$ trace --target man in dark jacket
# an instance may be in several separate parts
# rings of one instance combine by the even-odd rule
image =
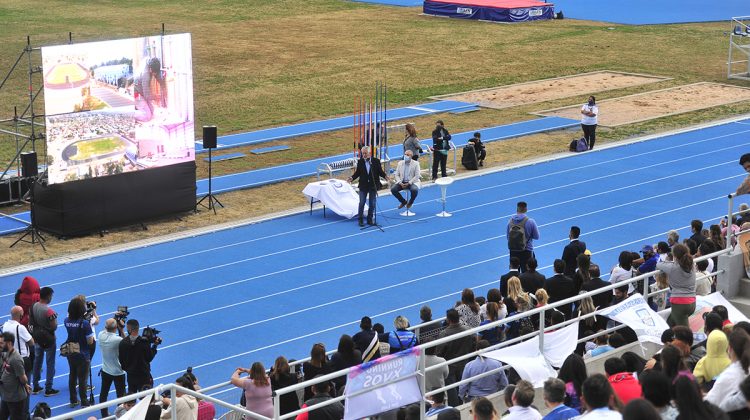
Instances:
[[[546,277],[542,274],[536,271],[537,270],[538,262],[533,257],[528,260],[525,272],[519,276],[523,290],[529,293],[535,294],[538,289],[544,288]]]
[[[474,336],[466,336],[438,346],[437,351],[437,355],[448,361],[455,358],[465,355],[474,351],[474,344],[476,340]],[[439,338],[443,338],[452,335],[466,331],[468,328],[460,324],[460,317],[458,311],[454,309],[449,309],[446,313],[446,320],[448,325],[441,333]],[[460,381],[464,370],[465,366],[470,360],[466,359],[449,364],[449,374],[445,381],[447,385]],[[448,390],[448,398],[450,406],[457,406],[461,404],[456,387]]]
[[[309,411],[307,416],[308,420],[340,420],[344,418],[344,407],[339,401],[326,406]],[[330,395],[330,382],[325,381],[314,385],[313,387],[314,396],[308,400],[304,402],[303,408],[324,402],[333,399]]]
[[[520,259],[514,256],[509,259],[510,264],[510,268],[509,272],[501,276],[500,281],[500,292],[503,297],[507,297],[508,293],[508,280],[513,277],[520,277]]]
[[[565,274],[567,276],[572,276],[575,274],[577,267],[577,257],[585,252],[586,248],[586,243],[579,240],[580,232],[580,228],[577,226],[571,226],[569,235],[570,243],[565,246],[563,251],[562,258],[566,265]]]
[[[363,215],[365,200],[369,198],[367,220],[368,225],[374,225],[373,215],[376,205],[377,190],[381,188],[380,178],[389,179],[383,170],[379,159],[371,157],[369,147],[363,147],[354,174],[348,178],[349,183],[359,178],[358,189],[359,187],[359,197],[358,218],[359,226],[364,226]]]
[[[362,355],[362,361],[366,362],[380,358],[378,333],[372,330],[372,319],[366,316],[361,319],[360,325],[361,331],[357,332],[352,338],[355,344],[356,349],[360,351]]]
[[[122,369],[127,373],[128,393],[135,393],[141,391],[144,385],[152,385],[152,378],[150,368],[150,363],[154,358],[157,352],[157,343],[151,344],[145,339],[139,335],[139,325],[138,321],[134,319],[127,320],[127,328],[128,336],[121,341],[119,345],[119,359]]]
[[[581,292],[590,292],[610,285],[611,283],[605,281],[600,278],[600,269],[598,265],[592,264],[589,270],[591,277],[589,281],[583,283],[581,287]],[[612,292],[608,290],[592,296],[592,299],[595,307],[602,309],[608,307],[612,299]]]
[[[575,296],[576,292],[574,283],[572,279],[564,275],[565,269],[565,262],[559,258],[554,261],[554,267],[555,275],[545,281],[545,288],[549,296],[549,303],[551,304]],[[556,309],[560,310],[565,316],[566,320],[571,319],[572,309],[572,305],[564,305]]]
[[[436,123],[436,128],[432,131],[433,145],[433,155],[432,176],[432,180],[437,179],[438,166],[440,166],[442,177],[447,177],[446,168],[448,152],[450,149],[450,144],[451,136],[445,128],[442,120],[438,120]]]

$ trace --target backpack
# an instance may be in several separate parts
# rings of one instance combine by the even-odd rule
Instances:
[[[586,139],[582,136],[581,138],[573,140],[570,144],[568,149],[572,152],[581,152],[589,150],[588,144]]]
[[[510,225],[509,231],[507,236],[508,242],[508,249],[511,251],[523,251],[526,249],[527,241],[525,229],[525,225],[528,220],[528,217],[524,217],[520,222],[516,223],[511,219],[509,223]]]
[[[55,337],[54,333],[38,324],[34,317],[34,307],[36,303],[31,306],[29,321],[29,331],[36,344],[43,348],[43,349],[47,349],[55,343]]]
[[[464,167],[469,170],[478,170],[478,162],[475,149],[471,143],[463,147],[461,162]]]

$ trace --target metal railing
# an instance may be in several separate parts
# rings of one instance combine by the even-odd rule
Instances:
[[[400,380],[417,376],[422,396],[429,396],[444,392],[475,380],[511,368],[506,366],[429,391],[425,390],[425,374],[441,368],[495,350],[538,336],[540,351],[543,350],[544,334],[601,314],[608,308],[597,309],[589,314],[582,314],[560,323],[549,326],[545,326],[545,316],[547,311],[553,311],[566,305],[572,305],[588,298],[625,286],[642,282],[643,290],[639,290],[645,299],[668,291],[668,288],[651,291],[648,279],[661,273],[658,269],[604,287],[526,311],[445,337],[419,344],[418,369],[412,374],[398,378]],[[535,315],[539,316],[538,330],[502,342],[428,367],[425,366],[425,349],[440,346],[461,338],[473,337],[482,331],[505,325]],[[394,381],[382,383],[346,396],[341,396],[283,415],[279,413],[281,396],[299,391],[319,383],[346,376],[359,367],[353,367],[334,372],[273,391],[274,415],[273,419],[280,420],[293,418],[302,413],[343,401],[348,397],[355,396],[390,385]],[[203,388],[198,392],[187,390],[174,384],[161,386],[156,392],[170,390],[173,399],[176,391],[194,396],[256,419],[265,420],[269,418],[251,412],[240,406],[228,403],[213,396],[236,388],[229,381]],[[98,411],[103,408],[145,396],[156,391],[150,390],[89,407],[59,416],[53,417],[53,420],[61,420]],[[730,194],[727,233],[727,247],[712,253],[695,258],[695,262],[702,261],[732,252],[731,238],[749,231],[733,233],[731,226],[734,194]],[[577,340],[578,344],[626,327],[623,323],[614,327]],[[446,318],[440,318],[408,328],[419,336],[420,328],[444,322]],[[695,280],[722,275],[725,270],[718,270],[708,274],[697,276]],[[298,366],[311,359],[309,357],[290,363],[290,366]],[[420,400],[422,420],[425,412],[425,399]],[[334,351],[330,351],[325,354],[330,355]],[[220,391],[213,394],[208,394],[214,391]]]

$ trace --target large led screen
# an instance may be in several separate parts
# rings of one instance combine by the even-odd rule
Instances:
[[[190,34],[171,35],[46,47],[42,48],[48,160],[48,183],[52,184],[104,176],[175,164],[194,160],[194,124],[191,43]]]

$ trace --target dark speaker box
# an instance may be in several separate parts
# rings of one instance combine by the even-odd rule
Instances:
[[[22,177],[32,177],[38,175],[38,165],[37,156],[36,152],[25,152],[20,154],[21,161]]]
[[[202,146],[204,149],[213,148],[217,147],[217,126],[203,126],[203,142]]]

